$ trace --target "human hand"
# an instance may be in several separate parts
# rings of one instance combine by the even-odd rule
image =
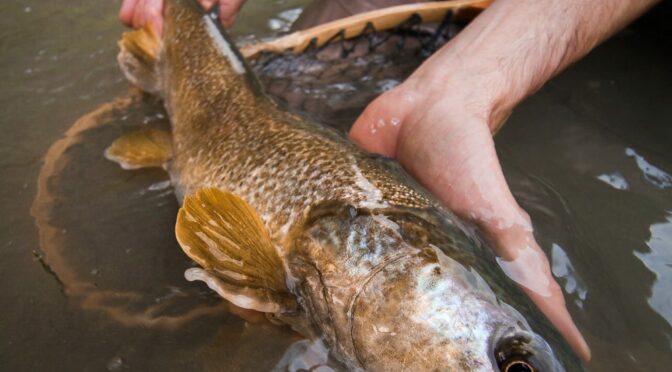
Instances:
[[[123,0],[119,14],[119,18],[121,22],[134,28],[140,28],[149,22],[153,26],[158,33],[162,35],[163,25],[163,12],[164,0]],[[214,4],[219,4],[219,16],[220,20],[225,27],[230,27],[234,23],[238,12],[246,0],[197,0],[205,9],[210,9]]]
[[[560,71],[587,53],[598,44],[654,4],[657,0],[603,0],[587,2],[559,2],[552,0],[530,0],[514,2],[496,0],[465,29],[424,63],[407,81],[370,104],[354,125],[350,133],[351,139],[369,151],[397,158],[401,165],[457,214],[476,223],[490,240],[503,270],[516,281],[565,338],[576,353],[586,361],[590,360],[590,349],[569,315],[561,289],[551,274],[548,260],[535,240],[529,216],[518,206],[504,179],[491,135],[496,132],[515,106]]]
[[[551,273],[548,259],[535,240],[530,218],[516,202],[508,187],[496,154],[492,133],[496,131],[516,104],[534,87],[533,83],[524,86],[520,81],[511,81],[508,72],[500,68],[501,59],[480,56],[471,58],[470,54],[483,52],[464,39],[470,37],[469,28],[429,59],[404,83],[373,101],[355,123],[350,133],[351,139],[369,151],[396,158],[403,167],[456,214],[477,224],[491,243],[501,267],[525,292],[556,327],[576,352],[585,360],[590,359],[590,350],[567,310],[562,291]],[[533,69],[529,81],[538,81],[540,77]]]
[[[474,79],[458,79],[457,73],[455,84],[445,86],[446,94],[437,94],[424,84],[418,85],[414,78],[376,99],[365,111],[352,128],[350,135],[354,141],[370,151],[393,157],[455,213],[476,223],[492,244],[502,269],[515,280],[583,358],[588,359],[590,354],[588,347],[569,315],[562,292],[551,273],[548,260],[535,240],[528,215],[518,206],[507,185],[497,158],[489,124],[489,120],[502,120],[505,113],[493,114],[488,103],[479,101],[477,93],[468,88],[470,84],[475,90],[479,89]]]

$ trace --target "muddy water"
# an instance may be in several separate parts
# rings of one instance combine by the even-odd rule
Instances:
[[[284,357],[302,355],[310,361],[292,359],[295,367],[322,364],[320,352],[302,353],[305,348],[292,333],[227,307],[201,286],[184,282],[182,272],[191,265],[177,247],[172,234],[177,206],[162,172],[124,172],[102,158],[102,149],[119,134],[142,125],[167,125],[158,103],[132,94],[115,65],[116,41],[122,29],[116,22],[117,2],[46,0],[0,2],[0,126],[0,254],[0,370],[269,370],[288,361]],[[570,310],[594,351],[589,370],[667,370],[672,362],[672,95],[672,43],[653,18],[621,33],[520,105],[496,140],[508,179],[518,200],[532,216],[539,241],[551,259],[554,273],[564,287]],[[235,31],[241,39],[266,37],[286,28],[305,1],[250,1]],[[353,119],[343,115],[341,126]]]

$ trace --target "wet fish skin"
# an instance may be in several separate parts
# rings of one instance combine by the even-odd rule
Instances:
[[[139,74],[132,55],[122,49],[122,68],[130,78],[163,98],[172,124],[173,157],[165,164],[180,200],[207,187],[237,195],[257,211],[282,262],[287,290],[296,302],[296,308],[277,311],[269,316],[287,323],[308,337],[322,338],[337,358],[352,370],[496,370],[510,362],[509,355],[541,371],[564,370],[550,346],[506,300],[522,303],[525,311],[543,319],[502,274],[489,251],[471,229],[441,207],[408,179],[399,167],[366,154],[333,131],[278,108],[264,94],[235,47],[220,30],[218,23],[187,0],[168,0],[166,8],[164,37],[156,62],[150,65],[151,74]],[[538,329],[552,336],[554,347],[564,355],[572,355],[545,321],[534,321]],[[231,258],[208,262],[215,268]]]
[[[175,11],[174,20],[180,27],[170,27],[172,12],[169,8],[164,46],[165,62],[171,72],[165,76],[163,93],[173,126],[173,141],[176,154],[169,167],[182,193],[190,194],[205,185],[220,187],[244,198],[257,209],[274,231],[299,217],[306,207],[320,200],[347,200],[356,204],[375,206],[381,203],[381,196],[391,203],[413,207],[427,207],[430,203],[423,195],[399,182],[387,182],[394,174],[380,171],[380,166],[341,136],[327,129],[306,123],[296,115],[278,109],[259,89],[252,73],[247,70],[237,72],[221,61],[229,58],[218,50],[217,37],[221,45],[230,43],[219,34],[214,20],[194,16],[189,10]],[[245,68],[243,60],[229,46],[232,57]],[[197,53],[193,52],[197,45],[208,45]],[[206,21],[206,32],[186,31],[203,29]]]

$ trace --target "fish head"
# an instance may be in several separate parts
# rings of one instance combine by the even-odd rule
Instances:
[[[432,232],[426,229],[437,227],[415,216],[332,205],[320,208],[302,229],[291,257],[296,283],[295,291],[316,332],[323,338],[336,357],[353,369],[378,370],[412,370],[535,371],[564,371],[548,343],[533,331],[522,314],[498,297],[474,266],[468,265],[469,252],[465,253],[464,237],[448,241],[460,246],[446,249],[433,244]],[[448,235],[464,234],[461,229],[455,228]]]
[[[478,273],[446,255],[436,247],[432,246],[387,265],[369,279],[359,292],[352,305],[352,337],[359,360],[369,369],[403,369],[409,366],[425,370],[433,369],[483,371],[553,371],[562,370],[549,345],[542,337],[534,332],[520,313],[506,303],[499,301]]]

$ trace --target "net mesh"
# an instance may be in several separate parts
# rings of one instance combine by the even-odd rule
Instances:
[[[331,38],[331,42],[319,47],[312,43],[302,54],[262,52],[249,62],[267,91],[278,103],[292,110],[315,118],[345,131],[366,105],[378,95],[396,86],[406,78],[430,55],[458,33],[472,17],[461,12],[459,17],[449,11],[441,22],[432,24],[423,23],[419,16],[414,15],[398,26],[390,30],[378,31],[371,24],[365,25],[362,35],[345,41],[342,33],[338,33]]]

